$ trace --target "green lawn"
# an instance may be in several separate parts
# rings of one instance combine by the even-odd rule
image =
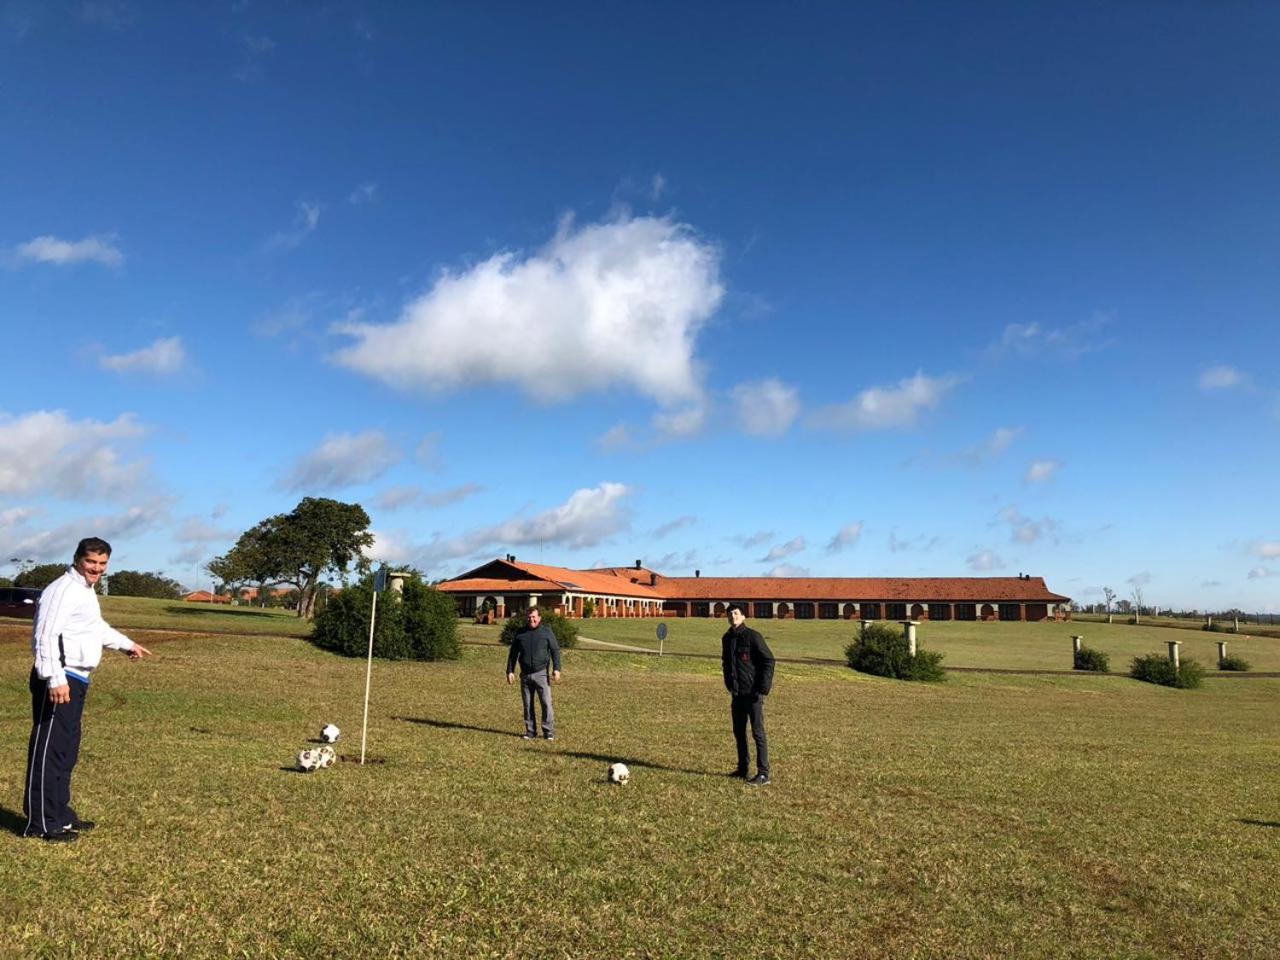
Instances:
[[[1280,937],[1280,802],[1276,788],[1280,679],[1210,680],[1197,692],[1161,689],[1119,677],[956,674],[943,685],[909,685],[860,676],[844,668],[782,663],[769,707],[775,783],[759,791],[721,776],[734,765],[726,699],[715,660],[568,650],[557,702],[561,737],[553,744],[520,741],[519,694],[503,682],[504,651],[470,646],[458,663],[375,663],[369,752],[385,762],[302,775],[288,771],[293,755],[330,720],[345,730],[340,752],[357,754],[364,662],[333,657],[297,639],[230,637],[159,640],[154,659],[134,664],[111,654],[94,682],[75,788],[81,812],[101,825],[77,844],[57,847],[15,837],[29,717],[25,680],[30,655],[18,628],[0,646],[0,826],[0,956],[499,957],[1274,957]],[[629,763],[634,781],[619,789],[603,780],[610,760]],[[766,630],[781,652],[817,639]]]
[[[130,628],[261,635],[306,636],[310,634],[312,624],[298,618],[295,611],[214,604],[206,604],[125,597],[103,597],[100,602],[104,618],[118,629],[127,632]]]

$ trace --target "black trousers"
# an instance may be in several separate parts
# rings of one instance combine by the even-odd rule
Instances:
[[[738,769],[745,772],[749,769],[750,757],[746,735],[746,727],[749,719],[756,748],[757,772],[766,775],[770,772],[766,732],[764,720],[764,697],[760,695],[733,695],[731,699],[731,710],[733,729],[738,755]]]
[[[68,675],[70,703],[54,704],[49,699],[47,682],[39,677],[33,667],[29,682],[32,699],[32,730],[30,735],[23,805],[27,817],[26,834],[47,834],[62,830],[77,819],[71,807],[71,776],[79,755],[82,717],[88,684]]]

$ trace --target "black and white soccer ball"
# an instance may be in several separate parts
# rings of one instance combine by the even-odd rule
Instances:
[[[333,748],[329,746],[322,746],[316,751],[319,756],[319,768],[323,769],[331,767],[336,763],[336,754]]]
[[[610,783],[617,785],[623,785],[629,782],[631,774],[628,767],[620,761],[609,765],[607,777]]]
[[[296,768],[302,772],[313,772],[320,769],[322,761],[321,750],[308,748],[299,752],[296,759]]]
[[[324,743],[329,744],[336,742],[340,736],[340,730],[335,724],[328,724],[320,731],[320,738]]]

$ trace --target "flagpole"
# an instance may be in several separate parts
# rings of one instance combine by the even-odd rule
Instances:
[[[360,765],[365,763],[368,712],[369,704],[374,635],[378,590],[374,589],[372,602],[367,661],[366,680],[362,727]]]

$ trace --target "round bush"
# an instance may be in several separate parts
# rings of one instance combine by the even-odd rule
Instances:
[[[426,585],[416,573],[405,580],[403,594],[385,589],[378,599],[373,644],[374,656],[390,660],[409,659],[425,661],[456,658],[461,655],[457,633],[456,604],[452,598]],[[325,608],[316,618],[311,640],[318,646],[349,656],[365,656],[368,649],[371,605],[373,593],[373,576],[369,575],[331,596]]]
[[[1232,655],[1228,655],[1219,659],[1218,664],[1218,669],[1222,671],[1232,671],[1245,672],[1250,669],[1250,663],[1240,657]]]
[[[551,628],[561,649],[571,649],[577,645],[578,631],[573,622],[560,614],[540,607],[543,623]],[[512,615],[504,622],[500,638],[502,644],[509,647],[515,639],[516,635],[527,628],[527,611],[522,611]]]
[[[1073,669],[1081,671],[1101,672],[1106,673],[1109,669],[1109,659],[1108,655],[1097,650],[1082,646],[1080,650],[1074,653],[1074,660]]]
[[[1204,677],[1204,668],[1194,659],[1183,659],[1178,669],[1166,656],[1159,654],[1150,654],[1145,656],[1134,658],[1129,672],[1133,678],[1146,682],[1182,689],[1193,689],[1200,686]]]
[[[941,665],[943,653],[918,649],[916,656],[911,657],[907,640],[900,631],[885,623],[876,622],[870,624],[862,631],[861,636],[845,648],[846,661],[850,667],[861,672],[884,677],[913,681],[937,682],[945,679],[945,671]]]

